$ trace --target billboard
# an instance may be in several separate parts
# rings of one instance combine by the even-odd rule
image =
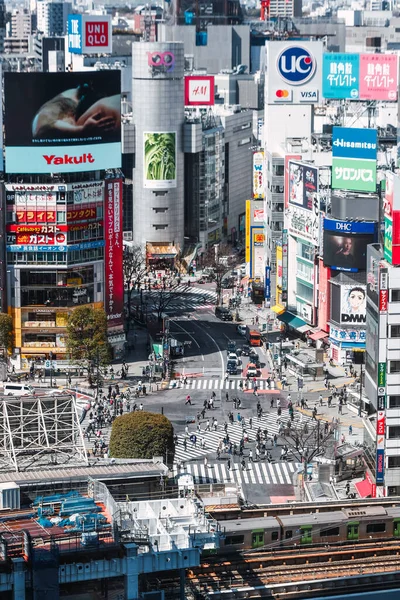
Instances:
[[[384,449],[377,449],[376,454],[376,483],[379,484],[383,484],[384,482]]]
[[[6,73],[4,78],[5,92],[5,131],[6,173],[65,173],[117,168],[121,168],[121,117],[120,70],[67,73]]]
[[[386,184],[385,195],[383,204],[384,220],[384,257],[392,265],[400,265],[400,180],[399,176],[391,172],[386,172]]]
[[[360,85],[359,92],[359,98],[363,100],[397,101],[398,77],[398,57],[394,54],[360,54],[360,72],[359,79]]]
[[[323,55],[322,93],[325,98],[334,99],[367,100],[382,100],[397,101],[398,75],[398,57],[394,54],[364,54],[328,53]]]
[[[144,132],[143,137],[144,159],[143,163],[144,167],[144,173],[143,184],[145,188],[154,189],[169,189],[177,187],[176,160],[176,132]]]
[[[366,192],[376,192],[376,187],[377,133],[375,129],[370,129],[333,127],[332,140],[332,189],[339,189]]]
[[[67,28],[68,34],[68,52],[78,54],[109,54],[112,50],[112,24],[110,15],[85,15],[76,14],[68,16]]]
[[[319,103],[322,85],[322,42],[316,41],[309,42],[303,41],[299,42],[293,41],[271,41],[266,43],[266,67],[267,75],[265,79],[266,83],[265,94],[267,104],[280,104],[285,103],[300,104],[304,103],[309,104]]]
[[[264,199],[265,192],[264,191],[264,152],[255,152],[253,155],[253,199]]]
[[[323,247],[323,258],[325,266],[329,266],[334,270],[340,270],[353,272],[366,269],[366,261],[367,245],[375,242],[375,236],[376,226],[374,222],[342,221],[324,218],[324,224]]]
[[[295,161],[300,161],[302,157],[301,155],[285,155],[284,170],[284,209],[288,208],[289,202],[289,179],[290,175],[289,170],[289,164],[292,160]]]
[[[357,100],[359,95],[359,54],[331,53],[324,53],[323,60],[322,92],[324,98],[333,99],[352,99]]]
[[[314,204],[318,193],[318,169],[307,164],[293,162],[289,162],[289,194],[288,198],[289,204],[303,209],[309,211],[313,211]]]
[[[185,76],[185,106],[213,106],[215,102],[215,95],[214,76]]]
[[[123,325],[124,295],[123,270],[122,203],[122,179],[107,179],[105,187],[104,233],[105,237],[105,255],[104,259],[105,271],[105,307],[108,323],[108,328]]]
[[[340,324],[358,324],[363,325],[366,321],[366,285],[340,285]]]

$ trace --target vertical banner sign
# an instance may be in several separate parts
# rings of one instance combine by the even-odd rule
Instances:
[[[245,240],[245,258],[246,262],[250,262],[250,245],[251,241],[250,237],[251,215],[251,200],[246,200],[245,229],[246,233]]]
[[[384,482],[384,449],[377,449],[376,462],[376,483],[379,484],[383,484]]]
[[[110,179],[106,180],[105,193],[105,207],[104,220],[106,244],[105,253],[105,307],[109,328],[123,325],[123,304],[124,296],[123,273],[123,253],[122,230],[122,179]]]
[[[260,152],[253,153],[253,199],[264,199],[264,152]]]
[[[385,387],[386,385],[386,363],[382,362],[379,362],[378,367],[378,387]]]
[[[271,295],[271,278],[270,280],[271,274],[271,267],[266,265],[265,270],[265,300],[270,303]]]
[[[288,232],[285,228],[282,233],[282,302],[287,302],[288,288]]]

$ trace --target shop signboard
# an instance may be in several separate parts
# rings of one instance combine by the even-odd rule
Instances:
[[[377,147],[377,131],[372,129],[351,128],[333,127],[332,142],[332,189],[339,189],[352,191],[369,192],[376,192],[376,169]]]
[[[377,436],[383,436],[385,435],[386,427],[385,412],[383,411],[379,411],[377,415],[377,425],[376,430]]]
[[[264,199],[265,194],[264,187],[264,152],[258,151],[253,154],[253,199]]]
[[[67,26],[68,36],[68,52],[75,54],[110,54],[112,51],[112,30],[111,15],[96,15],[74,14],[68,16]]]
[[[379,484],[383,484],[384,482],[384,449],[377,449],[376,460],[376,483]]]
[[[357,100],[359,95],[359,54],[355,53],[324,53],[323,58],[323,85],[322,89],[324,98],[333,99],[350,99]]]
[[[123,270],[123,251],[122,228],[122,179],[107,179],[105,189],[105,209],[104,213],[105,235],[105,256],[104,260],[105,268],[105,308],[107,316],[108,327],[114,327],[118,325],[123,325],[124,297]]]
[[[214,76],[201,76],[193,75],[185,77],[185,106],[213,106],[215,103],[214,80]]]
[[[46,174],[65,173],[121,168],[121,74],[119,70],[101,71],[33,73],[6,72],[4,81],[5,118],[4,122],[5,136],[6,172],[13,174],[26,173],[28,167],[30,174]]]
[[[384,362],[379,362],[378,365],[378,387],[385,387],[386,385],[386,363]]]
[[[340,324],[365,324],[366,320],[366,286],[361,284],[359,285],[340,285],[340,292],[341,303],[340,308]]]

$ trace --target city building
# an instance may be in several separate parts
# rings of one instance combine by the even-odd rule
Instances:
[[[35,29],[31,13],[26,9],[14,9],[11,15],[10,31],[9,33],[10,37],[22,39],[23,38],[28,38],[28,36],[32,34],[34,29]]]
[[[297,17],[302,17],[302,0],[271,0],[269,4],[268,12],[268,16],[271,18],[278,17],[282,18]]]
[[[184,249],[184,156],[182,140],[184,120],[184,51],[183,44],[178,42],[144,43],[132,45],[132,67],[133,71],[132,92],[132,119],[135,126],[135,166],[133,170],[133,204],[134,208],[133,231],[133,241],[146,249],[147,258],[150,264],[172,266],[178,254]]]
[[[67,33],[67,24],[68,16],[72,11],[72,3],[58,0],[38,0],[36,5],[37,15],[37,30],[45,36],[59,36]]]

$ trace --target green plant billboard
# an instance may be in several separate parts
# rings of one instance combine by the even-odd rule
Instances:
[[[162,189],[175,188],[177,184],[176,177],[176,132],[144,132],[144,187],[152,189]]]

